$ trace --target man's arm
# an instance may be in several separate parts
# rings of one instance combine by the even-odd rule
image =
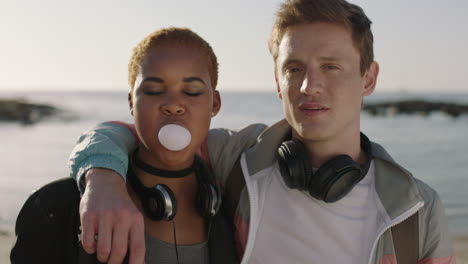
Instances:
[[[127,250],[127,244],[130,251],[130,263],[142,263],[144,256],[144,240],[143,217],[131,200],[126,190],[124,180],[128,165],[128,153],[134,149],[135,142],[134,135],[128,127],[111,123],[99,124],[94,130],[87,131],[79,140],[70,157],[69,164],[72,174],[81,184],[80,190],[83,191],[84,181],[86,185],[80,205],[80,213],[83,229],[82,241],[84,250],[90,254],[97,251],[98,258],[101,262],[116,263],[121,263]],[[215,174],[221,183],[223,183],[234,163],[243,150],[254,144],[258,136],[266,127],[265,125],[251,125],[238,132],[225,129],[210,130],[208,147]],[[93,240],[97,233],[97,241]]]
[[[110,169],[118,173],[124,180],[128,167],[128,154],[135,149],[137,142],[137,138],[133,128],[135,126],[119,122],[106,122],[98,125],[82,134],[70,155],[68,163],[71,175],[71,177],[75,178],[79,184],[80,191],[83,193],[84,182],[82,177],[90,168],[103,168]]]
[[[135,147],[137,142],[133,126],[122,123],[109,122],[101,124],[83,134],[78,141],[70,156],[69,163],[71,174],[79,183],[78,185],[83,195],[80,202],[80,217],[82,225],[82,244],[85,251],[90,254],[97,253],[97,257],[101,262],[116,263],[122,263],[128,248],[130,249],[130,263],[143,263],[145,250],[143,217],[130,198],[127,192],[124,179],[128,168],[128,155]]]

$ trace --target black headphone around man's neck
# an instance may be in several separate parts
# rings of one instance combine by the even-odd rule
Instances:
[[[362,132],[360,135],[361,147],[369,157],[366,163],[362,165],[356,162],[349,155],[340,155],[326,162],[314,173],[310,164],[308,153],[303,143],[298,140],[292,140],[283,142],[278,149],[280,171],[283,179],[289,188],[308,191],[311,196],[319,200],[322,200],[328,203],[335,202],[339,200],[352,190],[354,186],[364,178],[370,166],[371,158],[372,158],[370,141]]]

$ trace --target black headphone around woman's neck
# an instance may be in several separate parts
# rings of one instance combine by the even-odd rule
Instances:
[[[222,200],[221,191],[209,169],[200,157],[195,156],[193,166],[180,171],[169,171],[156,168],[142,161],[138,156],[137,151],[135,151],[130,159],[130,164],[127,177],[130,184],[141,201],[144,213],[153,221],[157,221],[164,220],[168,221],[173,219],[177,212],[177,201],[173,192],[167,185],[161,184],[157,184],[152,187],[145,186],[139,179],[134,170],[135,166],[151,174],[162,177],[183,177],[188,175],[193,171],[195,172],[198,184],[197,201],[195,201],[197,205],[198,213],[205,218],[210,218],[216,215],[220,208]]]
[[[335,202],[339,200],[352,190],[354,186],[360,182],[365,176],[370,166],[371,158],[372,158],[370,141],[362,132],[360,135],[361,147],[369,157],[366,163],[362,165],[356,162],[349,155],[340,155],[326,162],[314,173],[311,166],[307,150],[302,142],[298,140],[292,140],[283,142],[278,149],[280,170],[283,180],[289,188],[308,191],[311,196],[319,200],[322,200],[328,203]]]

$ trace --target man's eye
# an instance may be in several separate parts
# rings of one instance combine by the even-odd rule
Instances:
[[[294,74],[294,73],[298,73],[303,71],[303,69],[298,67],[292,67],[294,68],[289,68],[286,70],[288,74],[289,73]]]
[[[336,65],[325,65],[325,68],[329,70],[337,70],[340,68]]]

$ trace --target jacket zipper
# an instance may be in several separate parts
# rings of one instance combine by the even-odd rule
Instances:
[[[243,156],[241,160],[241,169],[245,178],[246,178],[246,183],[248,200],[249,210],[249,219],[248,228],[247,239],[243,256],[241,262],[241,264],[247,264],[247,258],[249,257],[250,257],[250,252],[249,247],[252,242],[249,243],[253,231],[252,225],[253,213],[251,195],[251,191],[249,185],[248,180],[244,173],[243,166],[242,166],[245,161],[245,158],[243,153]],[[247,252],[249,256],[248,257],[247,256]]]
[[[418,212],[420,208],[424,205],[424,202],[420,201],[414,206],[408,210],[403,214],[399,216],[389,225],[382,230],[378,235],[374,241],[370,254],[368,264],[372,264],[372,257],[374,256],[374,252],[378,241],[383,234],[384,233],[391,228],[404,221],[410,217],[414,214]]]

